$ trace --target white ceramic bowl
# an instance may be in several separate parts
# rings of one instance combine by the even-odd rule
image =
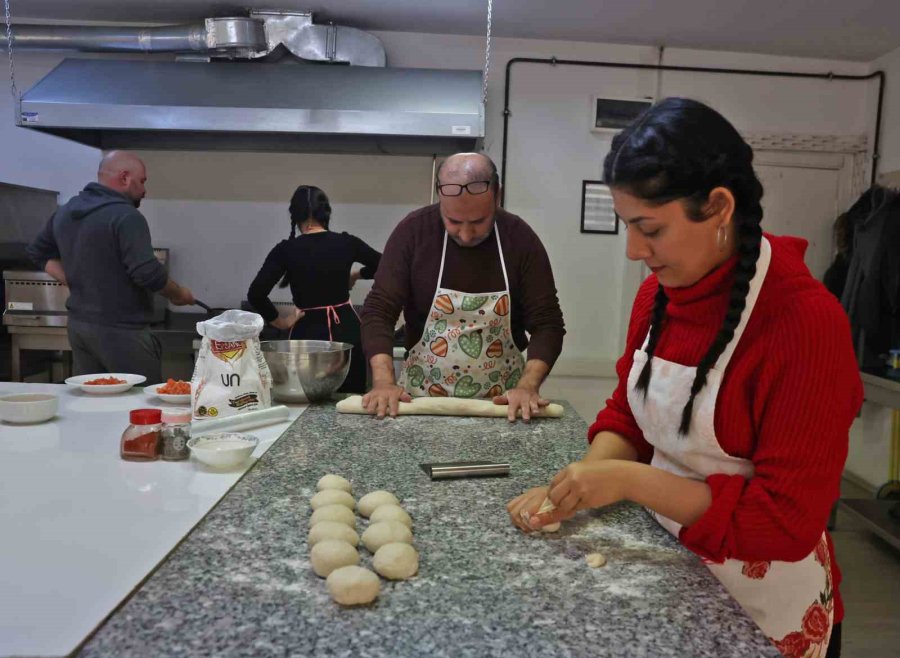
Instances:
[[[58,397],[52,394],[34,393],[22,394],[5,395],[0,398],[0,420],[10,423],[18,423],[23,424],[44,422],[54,417],[58,410]]]
[[[122,373],[99,373],[69,377],[65,382],[69,386],[76,387],[86,393],[98,395],[105,395],[121,393],[130,389],[134,386],[146,382],[146,377],[141,375]],[[85,383],[100,378],[109,378],[112,377],[126,381],[122,384],[102,385],[92,385]]]
[[[158,398],[167,403],[180,404],[189,404],[191,401],[191,394],[165,394],[159,393],[157,389],[165,385],[166,384],[161,383],[144,387],[144,393],[149,396]]]
[[[242,465],[249,458],[259,442],[257,437],[247,434],[228,432],[223,432],[193,438],[188,441],[187,445],[195,459],[204,464],[216,469],[229,469]]]

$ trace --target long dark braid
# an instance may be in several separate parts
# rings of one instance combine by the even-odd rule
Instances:
[[[701,222],[709,219],[706,208],[710,192],[717,187],[729,188],[735,199],[734,220],[736,231],[738,261],[730,294],[729,304],[715,339],[699,363],[688,401],[683,409],[679,432],[685,436],[689,430],[696,396],[706,384],[709,372],[733,338],[742,315],[760,251],[763,189],[752,168],[753,151],[727,120],[710,107],[690,99],[668,98],[653,106],[615,137],[604,163],[604,180],[610,185],[658,206],[681,199],[691,220]],[[652,373],[652,357],[663,329],[668,298],[661,284],[655,297],[646,352],[648,357],[635,386],[646,397]]]
[[[683,410],[679,433],[686,436],[690,427],[695,397],[705,385],[709,372],[733,338],[736,329],[740,322],[746,303],[750,282],[756,272],[756,266],[760,251],[762,231],[758,223],[738,223],[738,258],[731,290],[729,304],[721,327],[711,346],[698,365],[696,375],[691,387],[690,397]]]
[[[668,302],[668,298],[662,285],[659,285],[655,297],[650,326],[649,339],[647,342],[646,353],[648,358],[639,376],[636,386],[638,390],[643,392],[645,399],[649,389],[649,385],[652,373],[652,369],[651,365],[652,357],[662,331],[662,327]]]

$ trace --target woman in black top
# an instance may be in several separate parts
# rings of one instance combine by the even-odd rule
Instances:
[[[331,212],[329,200],[322,190],[313,186],[299,186],[290,202],[291,230],[289,239],[282,241],[270,252],[248,291],[248,301],[265,320],[278,329],[290,332],[289,337],[295,339],[330,340],[351,343],[353,347],[349,375],[339,390],[345,392],[364,393],[366,385],[366,366],[361,344],[359,319],[350,302],[348,291],[358,279],[373,279],[381,254],[360,239],[347,233],[334,233],[328,230]],[[280,278],[280,288],[289,285],[296,310],[291,316],[281,318],[268,296]],[[352,272],[352,265],[357,262],[365,265],[360,271]]]

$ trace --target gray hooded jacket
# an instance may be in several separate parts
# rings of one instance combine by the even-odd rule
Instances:
[[[39,268],[44,269],[49,259],[61,259],[70,290],[67,306],[72,318],[83,322],[127,328],[141,328],[149,323],[153,309],[153,294],[165,286],[168,275],[153,254],[148,223],[127,197],[98,183],[89,183],[79,194],[57,209],[42,231],[28,247],[29,256]]]

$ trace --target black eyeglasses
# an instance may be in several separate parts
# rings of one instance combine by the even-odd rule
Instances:
[[[447,196],[451,197],[460,196],[465,189],[470,195],[478,195],[486,193],[490,189],[491,181],[474,181],[463,185],[457,184],[438,184],[437,189],[442,196]]]

